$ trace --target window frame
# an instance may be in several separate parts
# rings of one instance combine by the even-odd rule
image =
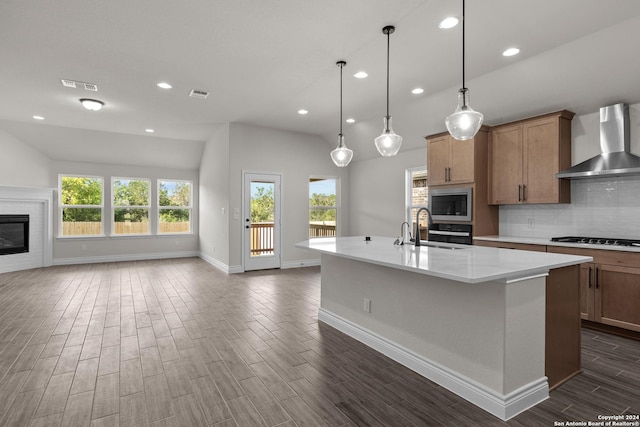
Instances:
[[[409,223],[411,230],[412,235],[415,231],[413,225],[413,221],[416,219],[412,217],[412,209],[418,209],[424,207],[428,207],[428,184],[426,185],[427,191],[427,199],[424,205],[413,205],[413,177],[414,173],[424,171],[426,172],[428,178],[428,172],[427,165],[405,169],[405,220]]]
[[[104,184],[105,178],[101,176],[81,174],[58,174],[58,229],[57,238],[66,239],[105,237],[105,189]],[[101,183],[101,201],[100,205],[70,205],[62,203],[63,196],[62,181],[64,177],[99,179]],[[63,212],[65,208],[96,209],[100,208],[101,214],[101,227],[101,234],[64,235],[63,232],[64,223],[63,218]]]
[[[124,236],[129,237],[141,236],[141,237],[153,235],[152,228],[152,203],[153,195],[152,179],[148,178],[133,177],[111,176],[111,228],[110,237],[120,237]],[[131,205],[123,206],[115,204],[115,195],[114,186],[116,180],[141,181],[146,181],[149,185],[148,205]],[[116,225],[115,214],[117,209],[147,209],[148,227],[147,233],[116,233],[115,223]]]
[[[157,179],[156,188],[157,189],[156,196],[156,209],[157,207],[156,218],[157,224],[156,235],[162,236],[173,235],[178,235],[193,234],[193,181],[188,179]],[[162,182],[185,183],[189,183],[189,206],[160,206],[160,186]],[[189,230],[185,232],[160,232],[160,226],[161,223],[160,216],[162,210],[168,210],[171,209],[189,210]]]
[[[341,235],[341,222],[340,218],[341,214],[341,189],[341,182],[340,177],[334,176],[315,175],[311,175],[307,181],[307,198],[308,202],[307,204],[308,208],[307,219],[307,228],[309,228],[311,209],[334,210],[336,211],[336,215],[335,236],[337,237]],[[310,203],[310,198],[309,185],[314,181],[320,181],[323,180],[335,180],[335,189],[336,199],[335,206],[312,206]],[[309,233],[307,232],[308,239],[322,238],[320,236],[309,236]]]

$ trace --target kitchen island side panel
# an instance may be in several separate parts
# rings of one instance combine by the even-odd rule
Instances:
[[[544,276],[513,283],[498,281],[470,284],[405,271],[343,258],[322,253],[321,309],[340,317],[424,359],[497,394],[503,396],[544,378]],[[364,312],[363,302],[366,297],[371,300],[371,313]]]

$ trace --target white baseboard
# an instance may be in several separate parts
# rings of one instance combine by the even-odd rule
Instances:
[[[214,258],[201,252],[197,255],[206,262],[218,269],[227,274],[239,273],[243,272],[242,266],[229,266]]]
[[[53,258],[53,265],[66,265],[81,264],[100,263],[113,262],[132,261],[175,258],[196,257],[200,254],[196,251],[182,251],[178,252],[149,253],[135,254],[126,254],[84,257],[62,258]]]
[[[319,320],[335,328],[372,348],[467,400],[480,408],[505,421],[547,399],[549,395],[547,378],[543,377],[506,395],[499,394],[466,377],[444,367],[371,331],[366,329],[328,311],[320,308],[318,315]]]
[[[320,264],[320,259],[304,259],[306,260],[291,261],[287,261],[282,263],[281,268],[283,269],[298,268],[302,267],[319,266]]]

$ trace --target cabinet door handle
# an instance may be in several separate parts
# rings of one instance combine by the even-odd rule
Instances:
[[[449,167],[447,168],[448,172],[448,181],[451,181],[451,168]]]
[[[521,195],[522,189],[522,185],[518,185],[518,200],[519,202],[522,201]]]
[[[598,289],[599,289],[599,275],[600,269],[597,267],[596,266],[595,273],[595,288]]]
[[[590,265],[589,269],[588,278],[588,288],[591,288],[592,286],[592,268]]]
[[[523,184],[522,187],[522,200],[523,202],[526,201],[526,185]]]

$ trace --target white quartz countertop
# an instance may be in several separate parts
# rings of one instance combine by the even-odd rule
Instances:
[[[591,257],[505,249],[435,242],[423,243],[424,246],[416,247],[412,245],[397,246],[393,244],[395,238],[371,236],[371,241],[366,242],[364,236],[347,237],[317,238],[297,243],[296,247],[350,259],[413,272],[468,283],[478,283],[495,280],[514,281],[547,273],[551,269],[593,261]],[[430,244],[438,247],[426,246]]]
[[[554,242],[547,238],[520,237],[518,236],[494,235],[490,235],[488,236],[480,236],[474,237],[474,240],[499,242],[510,243],[516,243],[554,246],[578,248],[586,249],[607,250],[613,251],[636,252],[640,252],[640,247],[624,246],[619,246],[599,244],[572,243],[564,242]]]

